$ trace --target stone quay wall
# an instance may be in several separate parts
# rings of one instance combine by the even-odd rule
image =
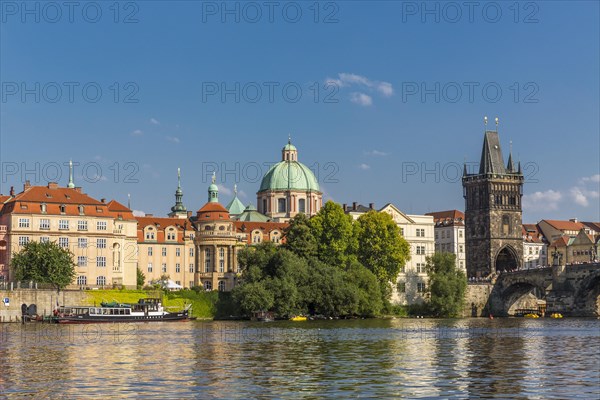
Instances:
[[[23,303],[28,305],[35,304],[39,315],[51,315],[53,310],[56,308],[57,300],[60,305],[77,305],[84,304],[87,298],[87,292],[78,290],[74,291],[70,290],[57,292],[56,290],[34,289],[18,289],[14,290],[0,290],[0,319],[0,323],[9,322],[21,322],[21,307]],[[7,297],[9,300],[8,306],[3,302]]]

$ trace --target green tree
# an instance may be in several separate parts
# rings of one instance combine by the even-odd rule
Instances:
[[[329,265],[343,268],[350,262],[356,258],[356,252],[358,248],[358,243],[352,217],[349,215],[345,214],[341,206],[331,201],[327,201],[318,213],[309,220],[311,230],[317,242],[318,254],[319,259]]]
[[[72,283],[76,275],[75,270],[75,264],[73,261],[73,254],[67,249],[61,247],[54,242],[46,242],[42,243],[33,241],[25,245],[22,250],[15,254],[12,259],[11,263],[14,270],[16,280],[21,281],[32,281],[51,284],[58,290],[64,289],[68,285]]]
[[[233,298],[239,309],[242,315],[251,316],[254,312],[271,310],[274,305],[274,298],[273,293],[266,289],[265,282],[248,282],[235,287],[232,293]]]
[[[384,212],[379,212],[372,210],[360,216],[357,221],[358,227],[357,231],[358,243],[358,260],[368,269],[374,273],[382,285],[389,286],[389,282],[395,282],[401,269],[410,258],[410,248],[408,243],[402,236],[398,227],[390,215]]]
[[[290,224],[285,233],[285,243],[283,247],[300,256],[306,258],[317,256],[318,245],[315,237],[311,229],[309,218],[304,213],[300,213],[290,220]]]
[[[463,306],[467,283],[466,277],[464,273],[456,268],[456,255],[449,253],[437,253],[432,256],[427,258],[427,270],[429,281],[429,286],[428,291],[430,296],[429,301],[429,307],[432,314],[437,317],[456,317],[460,315]]]
[[[346,273],[347,277],[347,281],[351,283],[355,288],[357,295],[357,302],[355,314],[362,316],[374,316],[379,314],[384,307],[382,291],[377,277],[368,269],[358,262],[354,262],[348,266]]]
[[[136,273],[136,280],[137,288],[140,289],[144,286],[145,281],[146,277],[142,270],[138,267]]]

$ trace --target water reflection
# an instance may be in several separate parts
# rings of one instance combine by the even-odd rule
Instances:
[[[465,320],[378,320],[261,323],[236,322],[148,323],[144,324],[64,326],[48,325],[0,325],[0,394],[8,397],[33,396],[40,398],[80,398],[85,396],[178,398],[329,397],[411,398],[422,397],[462,398],[470,397],[509,398],[598,398],[600,394],[600,320],[582,320],[469,319]]]

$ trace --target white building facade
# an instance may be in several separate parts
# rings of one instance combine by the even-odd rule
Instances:
[[[456,257],[456,267],[466,273],[465,233],[464,217],[464,213],[458,210],[451,210],[447,211],[435,212],[425,214],[433,217],[435,226],[435,253],[453,253]]]

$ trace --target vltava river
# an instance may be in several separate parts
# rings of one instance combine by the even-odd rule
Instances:
[[[253,323],[247,322],[188,322],[65,326],[51,325],[0,325],[0,397],[69,398],[97,397],[102,398],[140,397],[145,398],[318,398],[479,398],[600,399],[600,320],[588,319],[539,320],[519,319],[494,319],[436,320],[396,319],[388,320]]]

